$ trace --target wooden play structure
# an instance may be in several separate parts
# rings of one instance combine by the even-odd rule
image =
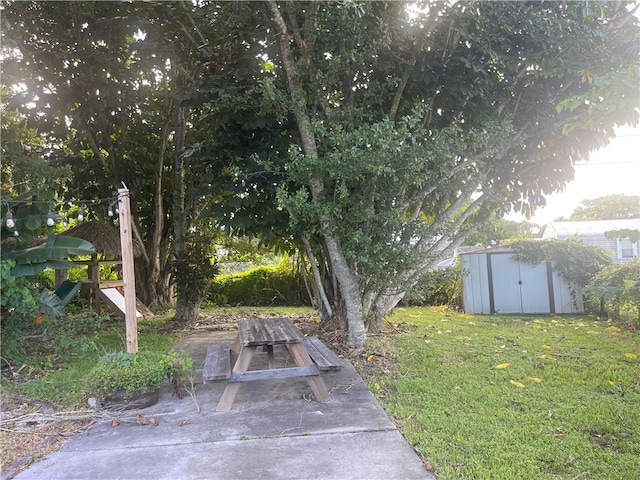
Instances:
[[[87,279],[82,281],[82,286],[88,287],[89,295],[89,305],[99,311],[103,301],[117,315],[125,320],[124,281],[122,274],[122,259],[120,253],[119,230],[112,225],[96,221],[90,221],[81,224],[67,231],[63,235],[81,238],[90,242],[96,247],[96,251],[89,260],[79,260],[73,261],[74,265],[87,265]],[[152,314],[141,302],[136,299],[136,319],[145,318]],[[102,278],[101,272],[105,266],[113,266],[118,272],[118,279],[108,279]],[[56,286],[58,287],[66,282],[66,270],[56,270]]]
[[[134,256],[143,255],[142,247],[132,240],[129,195],[128,189],[118,189],[118,206],[120,229],[108,224],[95,221],[85,222],[65,232],[64,235],[83,239],[92,243],[97,248],[90,260],[72,262],[81,265],[87,265],[87,279],[81,283],[89,288],[89,303],[99,310],[102,302],[109,306],[111,310],[126,322],[126,331],[127,351],[131,353],[137,352],[137,321],[154,315],[135,296]],[[114,266],[119,270],[118,280],[100,278],[102,266]],[[67,270],[56,270],[56,287],[61,286],[66,280]]]

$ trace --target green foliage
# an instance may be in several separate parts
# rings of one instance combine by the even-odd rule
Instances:
[[[494,218],[473,227],[474,231],[465,238],[465,245],[484,247],[503,244],[508,241],[512,241],[516,239],[530,239],[535,237],[540,226],[527,221],[516,222],[502,218]]]
[[[52,185],[57,185],[67,178],[70,172],[69,168],[53,165],[45,155],[47,140],[39,134],[38,129],[28,125],[25,116],[17,110],[6,107],[21,96],[12,92],[3,85],[0,89],[2,100],[0,107],[0,149],[2,160],[0,167],[1,171],[0,180],[0,192],[3,198],[10,198],[30,190],[47,188],[53,193]]]
[[[34,316],[18,325],[5,325],[3,320],[2,338],[3,350],[2,366],[16,367],[24,364],[39,370],[68,364],[77,359],[94,358],[96,351],[96,344],[90,337],[100,330],[105,322],[105,318],[93,312],[87,311],[77,315],[66,315],[62,317],[52,317],[44,316],[38,317],[39,323],[34,323]]]
[[[517,258],[530,264],[535,265],[545,262],[551,262],[553,270],[570,283],[579,286],[583,286],[589,284],[592,278],[604,267],[612,263],[612,258],[610,252],[596,245],[585,244],[577,238],[572,238],[563,240],[516,241],[509,244],[515,251]]]
[[[135,354],[120,352],[114,352],[103,355],[87,376],[85,380],[88,393],[101,399],[122,391],[131,394],[138,392],[148,392],[157,389],[167,380],[175,369],[173,356],[154,351],[142,350]]]
[[[600,295],[597,297],[603,299],[610,314],[619,316],[623,312],[635,313],[640,321],[640,261],[636,261],[623,264],[613,264],[606,267],[594,277],[591,283],[590,288],[587,292],[591,292],[595,295],[604,291],[606,295]]]
[[[95,252],[95,247],[90,243],[84,240],[78,238],[52,235],[49,235],[46,242],[35,246],[26,246],[18,244],[3,244],[2,261],[10,259],[15,261],[15,265],[12,270],[12,273],[17,276],[33,275],[47,268],[58,269],[65,269],[72,265],[67,259],[72,255],[89,255]]]
[[[7,345],[2,345],[3,365],[3,391],[71,407],[86,403],[85,378],[101,357],[109,352],[123,351],[125,344],[125,334],[122,322],[113,320],[90,311],[85,311],[75,315],[67,315],[61,319],[43,318],[40,326],[29,322],[31,329],[19,338],[17,344],[23,355],[18,359],[12,358],[12,362],[5,362],[7,353]],[[157,316],[139,325],[138,338],[141,350],[157,352],[166,355],[175,367],[171,378],[177,386],[192,379],[192,360],[182,352],[170,350],[178,338],[178,334],[168,334],[163,326],[171,316]],[[10,381],[4,382],[7,377]]]
[[[622,229],[618,230],[613,230],[604,232],[604,234],[607,239],[629,239],[633,243],[640,241],[640,230],[636,229]]]
[[[54,293],[49,292],[49,291],[45,289],[40,292],[40,300],[39,311],[51,317],[58,318],[64,316],[64,306],[61,301],[59,297]]]
[[[70,166],[71,177],[66,194],[71,198],[104,198],[123,180],[136,195],[136,222],[154,265],[145,265],[150,273],[162,270],[148,292],[153,302],[167,290],[172,241],[168,228],[173,215],[189,229],[206,209],[228,229],[291,240],[307,234],[332,286],[344,283],[321,254],[327,234],[339,242],[351,276],[359,276],[360,297],[351,304],[399,290],[392,277],[398,271],[397,284],[426,266],[415,261],[407,243],[423,248],[425,263],[447,245],[424,247],[434,238],[454,242],[466,229],[465,222],[483,222],[493,211],[530,210],[544,203],[544,195],[560,189],[573,175],[573,164],[606,143],[615,125],[637,123],[637,18],[618,2],[515,2],[425,2],[423,13],[410,17],[406,2],[288,2],[280,7],[287,22],[297,71],[286,75],[276,46],[277,34],[265,2],[14,2],[3,5],[3,78],[25,86],[14,102],[35,138],[43,137],[53,160]],[[307,161],[313,176],[292,167],[300,157],[286,155],[292,142],[301,151],[303,137],[318,147]],[[188,218],[169,210],[167,196],[184,175]],[[299,99],[314,125],[310,131],[294,121],[292,104]],[[190,111],[186,135],[170,133],[178,108]],[[294,226],[276,198],[278,191],[292,203]],[[185,171],[172,172],[167,158],[183,159]],[[185,272],[178,275],[188,279],[189,261],[177,252]],[[415,120],[421,110],[415,129],[406,134],[405,119]],[[336,308],[345,301],[336,294],[329,299]],[[291,97],[287,80],[301,88]],[[186,146],[182,152],[174,152],[183,139]]]
[[[638,217],[638,212],[640,208],[640,196],[620,194],[613,194],[606,196],[600,197],[593,199],[587,199],[582,201],[580,206],[575,209],[568,219],[571,221],[611,220],[616,219],[633,219]]]
[[[11,273],[15,265],[15,260],[5,260],[0,265],[1,283],[0,288],[2,315],[3,322],[19,323],[27,319],[31,320],[37,311],[37,301],[29,287],[29,283],[26,278],[22,277],[17,278]]]
[[[276,265],[260,266],[241,273],[221,275],[212,282],[209,291],[209,299],[213,304],[222,305],[268,306],[287,305],[308,305],[308,298],[300,265],[291,261],[290,257],[285,257]]]
[[[595,312],[597,307],[596,305],[599,305],[598,315],[603,319],[606,315],[606,302],[612,299],[616,296],[620,289],[619,287],[603,285],[605,286],[587,285],[581,290],[585,300],[584,308],[586,312]]]
[[[41,323],[42,347],[35,346],[36,351],[41,348],[40,353],[51,362],[58,365],[67,364],[75,358],[92,358],[96,353],[92,342],[88,339],[96,332],[102,329],[108,318],[91,311],[85,311],[80,314],[72,315],[66,315],[62,317],[45,317]]]
[[[30,284],[26,278],[22,277],[17,278],[13,276],[12,271],[16,261],[8,260],[0,262],[0,292],[2,361],[2,366],[6,363],[19,363],[25,359],[24,351],[20,343],[20,338],[24,333],[34,329],[33,320],[38,312],[39,300],[31,289]]]
[[[416,109],[395,122],[386,119],[352,128],[337,125],[316,127],[318,140],[326,151],[321,161],[308,156],[298,156],[290,167],[290,179],[304,186],[310,175],[322,181],[324,188],[331,192],[318,202],[308,202],[307,187],[281,195],[282,204],[292,215],[292,227],[296,230],[315,235],[321,216],[330,218],[327,227],[331,234],[339,238],[342,250],[359,279],[364,292],[403,287],[398,278],[424,260],[424,251],[415,247],[415,242],[435,238],[466,209],[464,205],[456,206],[454,193],[469,187],[454,180],[443,181],[458,167],[455,153],[466,149],[465,145],[472,145],[478,159],[493,155],[500,144],[491,134],[509,129],[508,123],[488,125],[485,131],[465,130],[455,124],[430,133],[421,124],[426,111],[422,108]],[[398,197],[395,192],[407,192],[406,196]],[[422,215],[416,215],[409,212],[421,211]]]
[[[404,306],[435,306],[446,305],[452,307],[459,306],[461,295],[461,282],[460,282],[462,270],[458,261],[451,267],[429,270],[407,294],[403,299],[400,304]]]
[[[210,237],[197,231],[189,234],[186,243],[187,249],[182,256],[174,261],[174,272],[176,284],[177,295],[188,305],[197,305],[206,297],[208,288],[211,281],[219,271],[219,266],[214,262],[215,246],[210,240]]]
[[[276,256],[275,250],[272,246],[268,246],[263,243],[257,238],[250,238],[245,236],[235,235],[225,235],[221,240],[217,254],[218,262],[230,264],[252,264],[255,266],[273,263]]]

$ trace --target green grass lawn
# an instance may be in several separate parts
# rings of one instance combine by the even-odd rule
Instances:
[[[430,463],[439,479],[631,479],[640,478],[640,333],[629,330],[629,325],[598,321],[588,317],[541,316],[537,317],[474,316],[453,313],[443,309],[401,308],[391,317],[388,334],[370,338],[369,357],[359,367],[371,389],[397,424],[410,444]]]

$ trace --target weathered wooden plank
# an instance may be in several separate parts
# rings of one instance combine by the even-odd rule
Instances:
[[[236,395],[241,385],[239,382],[229,382],[226,386],[216,408],[216,411],[229,411],[233,404]],[[233,373],[247,371],[255,352],[256,347],[243,347],[241,350],[233,369]]]
[[[329,394],[322,378],[320,375],[304,377],[312,390],[318,402],[324,403],[329,400]],[[303,343],[299,342],[300,343],[294,343],[287,345],[287,347],[294,358],[296,365],[301,366],[315,366],[312,361]]]
[[[299,377],[316,376],[320,373],[316,366],[310,365],[312,366],[279,368],[275,369],[255,370],[240,372],[234,372],[229,379],[229,382],[241,382],[259,380],[280,379],[284,378]]]
[[[208,346],[203,371],[203,382],[206,383],[219,380],[227,379],[231,376],[230,357],[230,350],[228,346],[224,344],[213,344]]]
[[[272,319],[251,319],[238,321],[238,329],[240,341],[243,345],[248,346],[273,345],[294,343],[302,341],[304,336],[296,326],[287,318],[276,318]]]
[[[332,351],[317,337],[306,337],[303,341],[305,347],[311,358],[321,371],[333,371],[341,369],[343,367],[343,363],[339,356]]]

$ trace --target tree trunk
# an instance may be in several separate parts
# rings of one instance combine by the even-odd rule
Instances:
[[[323,237],[332,268],[332,273],[337,278],[341,296],[345,305],[346,322],[348,326],[348,335],[347,344],[355,346],[363,346],[366,339],[366,331],[362,314],[362,299],[357,279],[351,270],[342,252],[338,241],[329,232],[330,219],[323,215],[319,220]],[[288,30],[285,22],[275,1],[271,0],[267,4],[272,16],[280,49],[282,63],[286,74],[288,90],[292,101],[292,109],[297,125],[301,140],[303,152],[307,157],[318,158],[315,138],[305,103],[305,96],[300,85],[297,69],[290,47]],[[309,178],[313,203],[322,203],[324,186],[318,178]]]
[[[184,262],[187,255],[186,236],[186,224],[184,166],[184,161],[181,155],[185,143],[188,108],[179,104],[176,108],[176,120],[174,141],[175,145],[175,152],[173,164],[173,212],[174,242],[173,253],[176,258],[176,262]],[[191,319],[184,315],[196,315],[199,305],[190,305],[178,294],[176,300],[176,313],[174,318]],[[185,79],[179,74],[177,64],[174,68],[174,92],[183,92]]]
[[[196,320],[198,316],[200,308],[200,304],[188,304],[185,302],[178,302],[176,306],[175,314],[173,319],[176,320],[186,321],[188,322]]]

